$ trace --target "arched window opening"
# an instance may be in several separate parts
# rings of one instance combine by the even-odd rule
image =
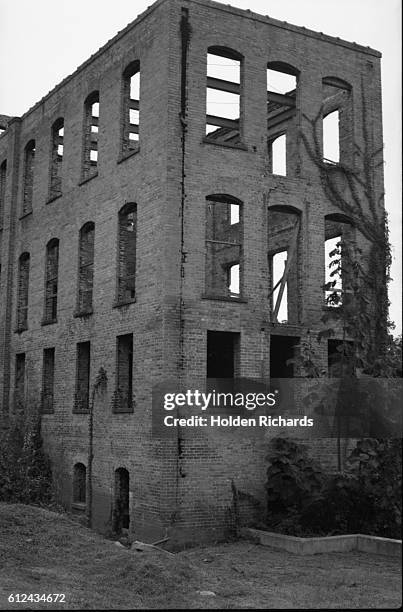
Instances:
[[[50,413],[54,412],[54,385],[55,363],[55,347],[44,349],[43,354],[42,390],[42,413]]]
[[[326,305],[333,308],[341,306],[348,298],[350,291],[350,281],[352,270],[352,252],[355,240],[353,224],[349,218],[339,214],[325,216],[325,301]]]
[[[51,323],[56,322],[57,318],[58,277],[59,245],[59,240],[55,238],[47,243],[46,252],[45,275],[45,299],[44,318],[43,323]]]
[[[336,77],[325,77],[322,81],[322,106],[323,120],[322,124],[323,134],[323,160],[328,164],[352,163],[353,159],[353,122],[352,99],[352,88],[348,83]]]
[[[240,123],[241,113],[241,74],[242,56],[233,50],[219,47],[209,47],[207,55],[207,78],[206,101],[206,139],[217,143],[227,145],[235,145],[241,143],[241,127]]]
[[[17,307],[17,331],[25,331],[28,327],[28,306],[29,284],[30,261],[30,257],[29,253],[24,253],[19,257],[18,278]]]
[[[268,62],[267,67],[267,134],[269,165],[270,173],[287,176],[287,148],[291,152],[290,159],[296,158],[297,132],[297,92],[299,71],[293,67],[281,62]]]
[[[5,159],[0,166],[0,228],[2,228],[3,224],[4,211],[5,207],[6,180],[7,170],[7,162]]]
[[[324,161],[329,163],[338,164],[340,160],[339,126],[339,111],[335,110],[327,115],[323,119],[323,153]]]
[[[76,463],[74,466],[73,477],[73,503],[80,504],[86,504],[86,468],[84,464],[80,463]]]
[[[242,256],[243,228],[241,203],[230,196],[222,195],[215,195],[207,197],[206,226],[206,294],[211,296],[222,297],[239,298],[241,294],[243,261]]]
[[[123,116],[122,125],[122,154],[124,155],[138,150],[139,144],[140,110],[140,61],[134,61],[124,69],[122,83],[122,112]]]
[[[23,186],[23,199],[22,214],[25,215],[32,211],[33,192],[34,172],[35,153],[36,149],[35,140],[30,140],[26,146],[24,152]]]
[[[86,98],[84,105],[84,134],[82,180],[88,179],[97,174],[98,168],[99,122],[99,92],[95,91]]]
[[[117,337],[116,374],[116,384],[114,402],[113,406],[114,412],[133,412],[133,334],[125,334]]]
[[[50,199],[57,197],[62,194],[62,166],[64,151],[64,120],[61,118],[54,122],[51,133],[51,151],[50,174],[50,186],[49,195]]]
[[[119,212],[118,227],[118,276],[117,299],[118,304],[134,301],[135,297],[136,265],[137,220],[137,205],[133,203],[124,206]]]
[[[78,301],[78,314],[89,314],[92,312],[93,290],[94,260],[94,248],[95,226],[93,222],[88,222],[81,228],[79,236],[79,266]]]
[[[295,209],[285,206],[274,206],[268,208],[268,254],[269,276],[269,290],[268,294],[270,318],[273,323],[282,323],[295,324],[299,322],[301,305],[299,292],[300,264],[300,213]]]
[[[281,134],[272,140],[268,142],[269,148],[269,159],[270,169],[272,173],[278,175],[282,176],[286,176],[287,172],[287,157],[286,150],[287,146],[286,139],[286,134]]]
[[[15,372],[14,395],[14,407],[16,412],[23,413],[25,410],[25,374],[26,366],[25,353],[16,354],[15,363]]]
[[[130,522],[130,479],[128,470],[124,468],[119,468],[115,470],[115,494],[113,516],[113,528],[116,533],[121,533],[122,529],[129,530]]]

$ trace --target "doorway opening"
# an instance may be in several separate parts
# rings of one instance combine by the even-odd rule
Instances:
[[[114,505],[113,530],[117,533],[121,533],[122,529],[128,529],[130,524],[129,493],[129,472],[124,468],[119,468],[115,470],[115,496]]]

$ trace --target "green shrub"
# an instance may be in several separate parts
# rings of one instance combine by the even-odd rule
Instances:
[[[269,515],[274,516],[291,512],[301,512],[308,500],[314,499],[320,492],[325,477],[322,468],[309,455],[306,447],[287,438],[279,437],[272,439],[269,453],[267,457],[269,465],[267,472],[268,479],[266,486],[267,490],[268,508]]]
[[[18,419],[9,428],[0,432],[0,501],[30,504],[46,505],[50,503],[52,499],[51,489],[52,485],[52,477],[49,458],[44,452],[39,418],[28,422]]]
[[[385,440],[371,439],[360,440],[350,455],[344,472],[325,476],[309,457],[305,447],[288,439],[278,438],[272,441],[269,462],[267,487],[268,495],[268,526],[279,531],[300,536],[361,533],[396,538],[401,538],[401,489],[402,475],[401,470],[402,452],[401,441],[392,439]]]

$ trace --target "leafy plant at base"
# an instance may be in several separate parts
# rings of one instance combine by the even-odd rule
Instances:
[[[325,476],[321,468],[309,455],[306,447],[293,441],[288,438],[278,437],[272,439],[268,456],[267,485],[268,514],[275,520],[287,513],[294,512],[300,513],[308,501],[320,493]]]
[[[49,457],[44,451],[41,433],[41,420],[35,413],[31,418],[26,420],[22,416],[13,421],[8,429],[4,429],[0,436],[0,501],[42,505],[49,505],[52,501],[52,476]]]

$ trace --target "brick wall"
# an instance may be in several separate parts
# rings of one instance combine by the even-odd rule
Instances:
[[[1,233],[1,357],[5,365],[1,377],[4,417],[13,403],[15,354],[26,353],[25,380],[28,407],[34,407],[41,399],[44,349],[54,348],[53,414],[43,414],[43,432],[53,463],[57,493],[68,507],[72,502],[73,465],[87,462],[88,415],[75,410],[77,344],[90,342],[90,385],[102,365],[108,375],[107,392],[96,396],[94,411],[94,522],[102,531],[111,528],[116,469],[125,468],[130,474],[131,526],[139,537],[159,537],[167,528],[178,541],[222,536],[228,523],[232,481],[245,495],[264,503],[266,438],[262,435],[253,441],[234,433],[196,437],[182,430],[158,440],[151,432],[151,389],[162,380],[200,379],[206,375],[207,330],[240,333],[238,370],[242,377],[267,378],[270,372],[270,337],[272,333],[304,337],[315,335],[323,308],[325,216],[339,211],[327,200],[315,165],[305,151],[299,130],[308,130],[303,115],[313,118],[319,113],[323,97],[322,78],[333,75],[351,84],[352,121],[348,127],[357,144],[362,144],[362,91],[366,98],[373,149],[381,147],[379,54],[374,51],[207,0],[160,0],[19,119],[14,119],[0,138],[0,165],[7,158],[3,229]],[[206,196],[225,193],[242,202],[242,299],[210,299],[206,292]],[[241,148],[205,142],[206,53],[211,45],[231,48],[242,55]],[[288,206],[301,215],[298,255],[290,286],[298,286],[298,306],[291,325],[273,326],[268,298],[270,231],[268,208]],[[266,132],[267,95],[266,72],[267,62],[284,62],[300,71],[287,177],[274,176],[270,170]],[[136,296],[123,305],[117,302],[117,271],[119,259],[119,212],[126,203],[136,203]],[[79,251],[80,229],[87,223],[94,223],[93,312],[77,312],[80,260]],[[132,150],[122,149],[122,135],[127,132],[127,112],[121,93],[127,89],[124,70],[134,62],[141,62],[139,142]],[[132,335],[132,412],[114,412],[118,366],[117,336]],[[57,321],[43,326],[46,245],[53,239],[59,239]],[[30,252],[28,330],[15,334],[18,259],[23,252]],[[92,92],[99,92],[96,173],[82,173],[90,119],[84,103]],[[62,117],[64,121],[61,193],[49,200],[52,125]],[[32,211],[24,214],[25,146],[35,139]],[[185,75],[180,26],[183,7],[187,9],[191,29]],[[377,193],[382,191],[381,167],[373,171]],[[321,457],[328,457],[332,442],[322,444]],[[319,344],[318,351],[327,367],[326,349]]]

